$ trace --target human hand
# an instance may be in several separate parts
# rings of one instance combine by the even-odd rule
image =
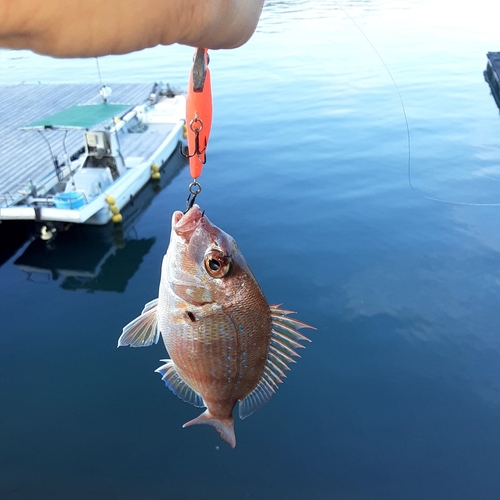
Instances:
[[[175,43],[208,48],[232,48],[242,45],[252,36],[260,16],[263,0],[0,0],[0,47],[15,49],[27,49],[56,57],[88,57],[131,52],[160,44],[167,45]]]

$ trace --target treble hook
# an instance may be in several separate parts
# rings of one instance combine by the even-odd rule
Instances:
[[[202,151],[200,148],[199,139],[199,135],[203,128],[203,122],[196,114],[195,117],[190,123],[190,129],[194,132],[195,136],[194,143],[195,141],[195,150],[192,154],[186,153],[188,154],[184,154],[182,144],[180,147],[180,152],[185,158],[189,158],[193,157],[197,155],[199,160],[202,164],[206,164],[206,157],[207,139],[205,136],[205,143]]]
[[[189,186],[189,193],[188,197],[186,201],[186,211],[183,213],[185,214],[191,209],[195,202],[196,197],[200,193],[202,189],[200,184],[195,180],[193,180],[193,181]]]

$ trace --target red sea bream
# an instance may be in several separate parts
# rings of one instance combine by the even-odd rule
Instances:
[[[150,345],[158,341],[160,333],[170,356],[158,370],[168,388],[181,399],[198,407],[206,407],[206,411],[183,426],[206,424],[213,425],[233,448],[236,443],[234,430],[233,409],[238,401],[240,418],[246,418],[269,400],[285,376],[284,372],[297,355],[296,348],[304,347],[298,341],[309,341],[298,329],[311,327],[289,316],[292,312],[275,305],[269,306],[259,286],[233,238],[211,223],[195,204],[184,214],[178,211],[173,214],[171,240],[163,261],[159,297],[146,305],[141,315],[124,328],[117,345],[137,347]]]

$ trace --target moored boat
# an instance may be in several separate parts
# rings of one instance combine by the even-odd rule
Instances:
[[[81,146],[77,151],[65,152],[63,161],[53,156],[53,170],[43,178],[7,195],[0,195],[0,220],[34,220],[46,223],[70,223],[102,225],[112,220],[121,221],[121,209],[127,205],[151,178],[158,177],[161,165],[172,155],[183,137],[185,118],[185,95],[171,91],[169,87],[155,85],[147,100],[138,105],[110,104],[105,99],[102,103],[72,106],[22,127],[26,135],[40,132],[58,130],[64,133],[78,129],[82,134]]]

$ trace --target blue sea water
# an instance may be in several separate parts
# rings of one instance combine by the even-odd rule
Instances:
[[[500,113],[483,77],[487,51],[500,51],[498,24],[500,7],[488,0],[465,4],[446,0],[358,1],[299,0],[286,2],[268,1],[255,37],[240,50],[211,52],[214,120],[199,202],[213,222],[234,236],[270,302],[298,311],[297,317],[318,328],[273,400],[248,419],[236,422],[237,449],[231,450],[209,426],[180,427],[200,412],[172,395],[154,372],[166,354],[162,345],[141,349],[115,349],[121,330],[157,293],[161,260],[168,244],[171,213],[184,206],[190,176],[179,156],[168,164],[160,193],[149,186],[125,215],[124,228],[73,228],[50,244],[16,238],[13,228],[1,233],[0,302],[0,499],[190,499],[489,500],[500,496]],[[185,88],[193,49],[172,45],[99,61],[105,83],[165,81]],[[0,84],[72,82],[99,82],[94,60],[56,60],[26,52],[0,51]],[[409,146],[404,110],[392,78],[397,83],[409,124],[412,191],[409,182]]]

